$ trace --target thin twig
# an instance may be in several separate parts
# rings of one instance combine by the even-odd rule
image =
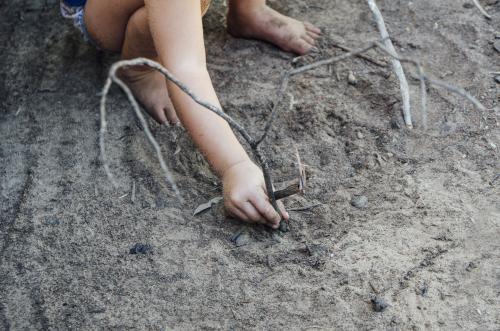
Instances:
[[[101,104],[101,132],[100,137],[101,155],[107,175],[116,187],[116,184],[111,173],[104,148],[105,142],[105,137],[107,125],[106,120],[106,101],[112,82],[115,82],[125,93],[136,115],[139,120],[148,139],[155,151],[165,177],[166,182],[170,184],[174,192],[182,203],[184,201],[170,171],[167,166],[163,157],[160,146],[152,134],[141,110],[131,91],[128,87],[116,74],[118,69],[124,66],[130,65],[134,65],[135,61],[140,62],[141,58],[136,60],[124,61],[120,61],[116,63],[111,67],[109,75],[102,93]]]
[[[410,95],[408,83],[402,66],[399,60],[393,57],[391,61],[396,75],[400,83],[400,88],[402,97],[403,107],[403,112],[405,123],[408,128],[413,128],[412,122],[410,104]],[[372,12],[378,27],[379,32],[381,36],[384,40],[384,46],[394,54],[397,54],[392,42],[389,37],[389,36],[382,14],[376,4],[374,0],[367,0],[369,6]]]
[[[318,203],[316,204],[311,205],[307,206],[294,208],[286,209],[289,211],[295,212],[306,211],[310,210],[323,205],[322,203]]]
[[[492,19],[491,15],[489,15],[479,2],[478,0],[472,0],[474,4],[486,18],[491,20]]]
[[[421,108],[421,116],[422,126],[425,130],[427,127],[427,89],[424,69],[419,60],[414,59],[409,57],[404,57],[400,56],[396,53],[387,48],[381,43],[377,43],[377,47],[391,58],[395,59],[400,62],[408,62],[412,64],[417,67],[419,74],[418,78],[420,82]]]
[[[461,96],[467,99],[472,103],[473,103],[475,107],[482,111],[484,111],[487,109],[482,103],[469,93],[463,89],[458,87],[453,86],[443,81],[425,76],[424,78],[430,83],[433,85],[441,87],[451,92]]]
[[[135,203],[136,191],[136,184],[135,180],[133,180],[132,185],[131,202],[134,203]]]
[[[393,53],[388,49],[379,43],[377,47],[392,58],[395,58],[401,62],[405,62],[410,63],[416,66],[419,72],[419,76],[417,77],[421,83],[421,89],[426,90],[425,81],[432,85],[440,87],[465,98],[472,103],[475,107],[481,111],[485,111],[487,108],[476,98],[462,88],[457,87],[445,82],[438,79],[433,78],[429,76],[425,73],[423,68],[419,61],[412,58],[399,56]],[[422,99],[423,106],[423,110],[427,109],[423,102],[426,102],[426,93],[422,93],[423,101]],[[424,81],[424,84],[421,82]]]
[[[383,62],[364,54],[357,54],[356,56],[369,62],[380,67],[387,67],[387,63]],[[347,52],[351,52],[354,50],[341,44],[336,42],[330,42],[331,45]]]

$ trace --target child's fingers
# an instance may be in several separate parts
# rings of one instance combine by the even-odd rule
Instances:
[[[274,228],[278,226],[281,219],[279,214],[275,211],[273,206],[269,202],[263,195],[258,194],[251,197],[250,201],[253,205],[272,227]]]
[[[280,210],[281,213],[285,219],[286,220],[288,220],[289,219],[289,215],[285,208],[283,203],[280,201],[278,201],[278,206]]]
[[[267,224],[267,222],[251,202],[246,202],[238,206],[239,210],[243,212],[247,217],[248,220],[255,223]]]
[[[233,205],[229,205],[227,208],[229,215],[239,219],[243,221],[247,221],[248,220],[245,214],[236,207]]]

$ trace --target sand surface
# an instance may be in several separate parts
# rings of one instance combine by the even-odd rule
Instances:
[[[500,38],[500,2],[482,1],[494,20],[485,20],[475,7],[464,6],[468,1],[445,0],[398,1],[378,0],[398,52],[420,57],[431,75],[467,89],[490,109],[480,113],[466,101],[441,89],[429,89],[429,129],[421,131],[418,108],[418,82],[410,78],[416,127],[412,132],[403,127],[398,85],[391,71],[354,58],[333,68],[321,68],[294,79],[289,91],[296,103],[280,117],[265,149],[277,181],[289,180],[296,174],[293,144],[297,145],[310,177],[306,194],[286,200],[289,209],[321,203],[311,210],[291,212],[291,231],[279,237],[264,228],[245,226],[237,247],[230,239],[244,224],[224,218],[219,207],[193,218],[194,208],[221,194],[221,185],[183,131],[152,125],[186,200],[182,205],[162,180],[159,165],[122,94],[115,87],[110,98],[108,148],[120,189],[112,189],[101,166],[98,149],[99,93],[114,56],[103,54],[82,42],[78,33],[58,14],[58,1],[13,0],[0,3],[0,329],[94,330],[99,329],[181,329],[500,330],[500,180],[498,108],[499,86],[489,72],[500,71],[500,54],[493,49],[494,38]],[[292,66],[292,56],[262,42],[233,39],[224,31],[224,2],[216,1],[205,18],[208,67],[225,110],[255,134],[263,128],[281,73]],[[332,45],[337,41],[352,47],[378,36],[365,1],[315,0],[270,1],[276,9],[318,24],[325,32],[318,54],[299,59],[299,65],[343,52]],[[351,198],[361,195],[369,200],[365,209],[351,206]],[[376,296],[389,305],[383,312],[376,312],[370,300]],[[146,254],[129,254],[137,243],[149,245]],[[359,79],[356,87],[347,83],[349,70]],[[382,59],[382,54],[371,52],[371,56]]]

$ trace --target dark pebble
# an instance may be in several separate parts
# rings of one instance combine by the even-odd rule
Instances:
[[[477,264],[475,262],[471,262],[467,265],[466,270],[466,271],[470,272],[471,271],[478,268]]]
[[[246,228],[242,227],[240,228],[235,232],[231,235],[230,240],[233,242],[235,242],[238,237],[246,230],[244,229]]]
[[[45,219],[44,223],[45,225],[56,226],[60,224],[60,220],[56,218],[50,217],[49,217]]]
[[[375,312],[382,312],[386,310],[389,305],[388,304],[384,299],[377,296],[371,299],[372,307]]]
[[[500,40],[498,39],[496,40],[495,41],[493,45],[494,49],[499,53],[500,53]]]
[[[311,256],[318,257],[327,256],[329,252],[328,246],[327,248],[326,246],[319,244],[308,244],[307,246],[306,244],[306,249],[310,257]]]
[[[251,238],[247,231],[243,228],[245,227],[241,228],[232,235],[230,239],[235,245],[237,247],[241,247],[246,245],[250,243],[251,242]]]
[[[281,221],[279,227],[279,231],[283,232],[287,232],[291,229],[289,229],[289,225],[287,221]]]
[[[463,7],[467,9],[473,8],[475,6],[472,4],[473,3],[467,2],[463,4]]]
[[[390,125],[391,129],[398,130],[400,130],[404,125],[404,124],[401,118],[398,116],[399,117],[395,117],[391,118],[390,123]]]
[[[498,76],[497,76],[494,78],[496,82],[500,84],[500,75]]]
[[[250,235],[246,232],[243,232],[235,241],[236,248],[237,247],[241,247],[246,245],[250,243],[251,241]]]
[[[357,196],[353,196],[351,200],[351,205],[359,209],[362,209],[367,208],[368,204],[368,200],[366,196],[359,195],[361,196],[355,195]]]
[[[137,243],[130,249],[129,253],[132,254],[151,254],[153,253],[153,249],[151,245],[147,244]]]

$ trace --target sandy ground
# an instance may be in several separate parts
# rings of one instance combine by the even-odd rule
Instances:
[[[122,95],[114,88],[110,102],[110,132],[108,140],[112,166],[121,186],[117,191],[110,188],[98,156],[98,95],[110,63],[116,59],[82,43],[79,34],[58,15],[57,0],[0,1],[0,184],[0,329],[187,329],[500,330],[500,181],[498,107],[499,89],[489,72],[500,70],[500,58],[492,44],[499,35],[500,4],[496,1],[482,1],[495,19],[487,22],[476,9],[456,0],[379,1],[399,52],[420,56],[431,74],[468,89],[491,110],[479,113],[469,103],[443,90],[430,89],[428,130],[402,128],[398,86],[389,69],[379,68],[356,58],[330,69],[322,68],[295,79],[289,91],[297,103],[280,118],[266,148],[275,175],[280,182],[294,177],[293,144],[297,144],[310,176],[307,194],[285,201],[289,208],[321,203],[316,209],[292,213],[291,232],[278,236],[262,228],[247,227],[237,246],[229,239],[243,224],[223,218],[219,206],[195,218],[191,214],[197,206],[220,194],[221,186],[183,132],[153,125],[153,132],[162,145],[187,202],[181,205],[162,181],[158,164]],[[218,0],[205,18],[209,69],[225,110],[256,134],[263,127],[282,71],[291,67],[292,56],[261,42],[232,39],[224,30],[224,4]],[[353,46],[378,36],[364,1],[316,0],[271,1],[272,5],[290,15],[314,21],[325,30],[319,54],[299,60],[302,64],[342,52],[331,45],[334,40]],[[358,194],[368,198],[366,209],[353,207],[350,200]],[[376,312],[370,300],[376,296],[389,305],[383,312]],[[129,254],[136,243],[148,244],[151,250],[145,254]],[[411,79],[414,107],[418,108],[418,83]],[[346,78],[350,69],[360,81],[355,87],[348,84]],[[135,182],[135,200],[130,197]]]

